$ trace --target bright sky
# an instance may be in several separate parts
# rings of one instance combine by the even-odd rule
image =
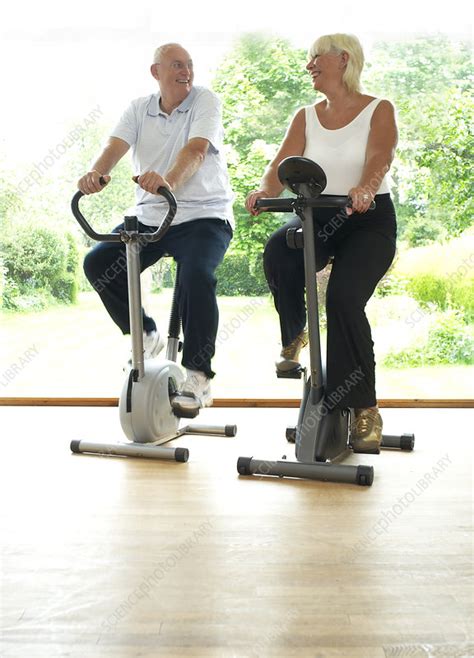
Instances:
[[[372,0],[340,0],[337,4],[303,0],[292,3],[276,1],[244,0],[226,5],[205,0],[162,3],[158,1],[83,0],[73,4],[63,0],[46,0],[34,3],[26,2],[4,2],[0,17],[0,46],[2,90],[0,148],[5,149],[13,160],[31,163],[46,156],[49,150],[64,139],[72,120],[79,122],[96,106],[112,124],[132,98],[154,92],[155,84],[149,73],[149,66],[155,45],[168,41],[179,41],[190,51],[195,62],[196,84],[208,84],[215,68],[236,37],[242,32],[263,31],[289,38],[295,46],[307,48],[318,35],[334,31],[352,32],[358,35],[367,51],[375,38],[400,38],[416,33],[427,34],[444,33],[456,38],[472,36],[472,25],[466,18],[468,4],[461,0],[439,3],[404,0],[388,3]]]

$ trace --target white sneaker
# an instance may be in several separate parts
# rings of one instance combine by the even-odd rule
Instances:
[[[165,341],[157,330],[155,330],[149,333],[143,332],[144,359],[150,359],[155,358],[161,352],[165,345]]]
[[[143,333],[144,360],[155,358],[162,350],[165,345],[165,341],[157,330],[148,333],[144,332]],[[126,364],[123,368],[124,372],[128,372],[132,366],[132,357],[130,356]]]
[[[179,392],[172,401],[172,405],[176,413],[180,412],[184,415],[196,414],[200,408],[211,406],[213,401],[211,392],[210,381],[203,372],[191,370],[187,369],[187,377]]]

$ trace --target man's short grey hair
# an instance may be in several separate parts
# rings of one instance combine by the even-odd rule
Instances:
[[[173,47],[178,47],[182,48],[181,44],[175,43],[167,43],[160,46],[155,50],[153,58],[153,63],[155,64],[160,63],[162,57],[166,52],[169,49]]]

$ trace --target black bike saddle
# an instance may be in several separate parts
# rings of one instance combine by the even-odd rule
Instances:
[[[288,189],[297,194],[302,193],[301,186],[306,185],[309,187],[310,197],[317,197],[322,193],[326,186],[327,182],[326,176],[322,168],[315,162],[307,158],[300,156],[291,156],[284,159],[280,164],[278,168],[278,174],[280,182]]]

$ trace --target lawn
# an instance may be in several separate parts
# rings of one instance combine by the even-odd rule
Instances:
[[[129,356],[129,339],[122,336],[114,326],[94,293],[81,293],[78,305],[55,307],[42,312],[23,314],[0,313],[0,397],[33,396],[88,397],[114,397],[119,395],[124,377],[123,366]],[[216,356],[212,365],[217,373],[213,386],[214,397],[243,398],[266,397],[295,398],[300,396],[301,382],[279,380],[275,377],[273,363],[279,352],[279,329],[276,315],[269,297],[223,297],[219,299],[220,321]],[[378,397],[383,398],[472,398],[472,370],[464,365],[398,370],[377,369]],[[373,327],[378,362],[385,351],[416,337],[416,332],[423,332],[423,321],[415,323],[411,320],[416,309],[407,308],[405,300],[372,299],[369,311]],[[145,298],[146,307],[154,316],[162,330],[166,332],[171,290],[165,290],[158,294],[148,294]]]

